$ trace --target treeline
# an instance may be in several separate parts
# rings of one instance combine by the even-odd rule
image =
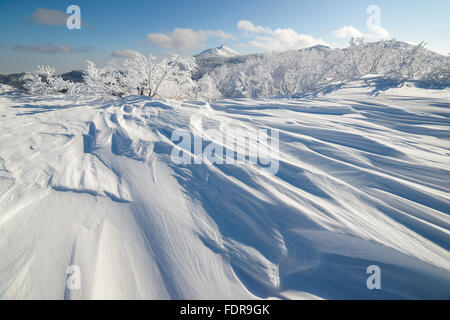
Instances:
[[[393,40],[368,43],[361,39],[351,39],[349,47],[342,49],[329,49],[321,47],[281,52],[274,52],[250,57],[237,64],[224,64],[203,74],[201,78],[194,80],[199,68],[194,58],[174,56],[162,59],[137,53],[132,58],[120,63],[115,60],[102,69],[88,61],[88,65],[83,74],[83,82],[77,83],[55,75],[55,69],[48,66],[40,66],[35,73],[28,73],[23,77],[25,89],[32,93],[43,94],[65,93],[70,94],[95,94],[119,96],[136,95],[144,95],[169,99],[210,99],[247,97],[251,98],[266,97],[289,97],[314,92],[333,84],[342,83],[369,74],[375,74],[391,83],[400,83],[404,81],[415,81],[438,87],[446,87],[450,85],[450,58],[436,54],[426,49],[423,42],[415,46]]]

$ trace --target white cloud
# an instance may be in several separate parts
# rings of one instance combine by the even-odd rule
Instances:
[[[137,53],[136,51],[128,49],[123,49],[125,50],[117,50],[111,53],[111,56],[117,58],[130,58],[134,57]]]
[[[237,25],[239,29],[247,33],[248,36],[254,36],[254,40],[249,41],[249,45],[269,51],[280,51],[298,49],[314,46],[319,44],[329,46],[326,42],[321,39],[317,39],[309,35],[299,34],[294,30],[289,28],[285,29],[280,28],[273,30],[269,28],[258,25],[256,26],[251,22],[247,20],[240,20]]]
[[[43,8],[37,8],[32,14],[30,18],[32,21],[38,24],[45,25],[51,25],[55,26],[60,25],[64,25],[66,24],[67,14],[64,12],[59,10],[55,10]]]
[[[73,48],[69,46],[65,45],[58,45],[58,46],[46,43],[38,46],[36,45],[31,45],[25,46],[17,44],[13,48],[14,51],[29,52],[35,52],[47,54],[60,54],[77,53],[81,53],[90,51],[94,48],[87,46],[77,48]]]
[[[352,26],[344,26],[340,28],[333,31],[332,30],[333,35],[339,38],[343,38],[344,39],[353,37],[356,38],[361,38],[365,37],[365,35],[357,29]]]
[[[219,30],[200,30],[196,31],[188,28],[175,28],[174,30],[166,33],[151,33],[147,35],[147,40],[152,43],[162,48],[167,49],[171,49],[184,52],[194,49],[202,48],[206,43],[209,37],[219,38],[223,40],[226,39],[233,38],[228,34]]]
[[[352,26],[344,26],[340,28],[333,31],[332,32],[335,37],[343,39],[349,39],[353,37],[356,38],[379,39],[386,39],[390,37],[390,35],[388,31],[380,26],[376,26],[371,29],[371,32],[366,34],[360,31],[356,28]]]
[[[60,10],[49,9],[38,7],[27,19],[27,21],[32,22],[39,25],[56,26],[66,26],[66,22],[69,15],[64,12]],[[84,26],[89,26],[84,18],[81,23]]]
[[[253,25],[253,23],[247,20],[240,20],[237,25],[240,30],[250,33],[270,33],[270,28],[266,28],[262,26],[258,25],[258,26]]]
[[[376,38],[386,39],[390,37],[390,35],[388,31],[380,26],[377,26],[372,29],[372,35]]]

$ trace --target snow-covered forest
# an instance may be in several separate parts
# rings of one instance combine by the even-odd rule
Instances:
[[[182,57],[176,56],[160,59],[152,55],[146,55],[136,52],[133,58],[122,61],[113,61],[105,67],[99,67],[89,61],[81,83],[74,83],[55,75],[55,69],[49,66],[39,66],[35,73],[27,73],[24,77],[26,89],[33,93],[46,94],[54,93],[79,94],[104,94],[122,97],[130,95],[143,95],[171,99],[186,99],[199,98],[209,100],[221,98],[248,98],[291,97],[314,92],[331,85],[337,85],[368,74],[376,74],[387,83],[399,84],[405,81],[413,81],[422,86],[445,87],[450,85],[450,57],[443,56],[425,49],[424,44],[411,45],[393,40],[373,42],[365,42],[363,38],[351,39],[348,47],[343,49],[333,49],[323,46],[318,46],[305,49],[245,56],[237,61],[217,63],[214,68],[208,67],[200,57]]]

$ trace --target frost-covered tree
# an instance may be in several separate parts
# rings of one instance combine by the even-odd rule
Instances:
[[[364,38],[351,38],[349,45],[347,49],[347,61],[349,65],[348,75],[354,77],[359,76],[363,74],[361,68],[363,60],[367,52],[364,50],[365,44]]]
[[[147,90],[149,96],[153,96],[152,86],[155,75],[154,74],[158,65],[156,57],[150,55],[146,56],[140,53],[136,53],[133,58],[126,60],[122,66],[115,65],[115,73],[121,86],[127,90],[126,94],[131,94],[133,93],[143,95],[145,90]]]
[[[249,58],[243,63],[236,65],[225,65],[215,70],[211,75],[217,88],[224,97],[260,97],[291,96],[307,92],[311,92],[318,89],[337,78],[335,69],[340,60],[334,56],[334,52],[324,52],[313,49],[311,50],[296,50],[284,52],[275,52]]]
[[[417,63],[421,60],[420,53],[425,47],[425,43],[422,42],[417,45],[407,50],[403,50],[399,52],[398,59],[399,71],[402,75],[408,79],[414,79],[414,77],[420,68],[420,65]]]
[[[55,76],[55,69],[50,66],[38,66],[37,70],[33,73],[28,72],[23,76],[24,86],[25,89],[32,93],[43,94],[66,93],[73,84],[72,82],[63,80],[60,76]]]
[[[104,94],[110,94],[119,96],[123,96],[125,92],[123,87],[120,84],[117,77],[116,70],[110,66],[102,68],[97,67],[93,62],[87,60],[87,67],[83,74],[84,87],[82,90],[87,93]]]
[[[92,62],[88,62],[88,67],[84,75],[84,81],[88,91],[102,93],[109,93],[114,95],[123,96],[132,94],[143,95],[145,94],[151,97],[157,97],[179,99],[189,97],[193,97],[196,85],[192,75],[196,67],[195,59],[191,58],[173,56],[159,60],[155,57],[151,55],[146,56],[137,52],[133,57],[127,60],[121,65],[117,63],[112,63],[104,68],[97,68]]]
[[[221,94],[217,88],[217,87],[213,78],[209,74],[205,74],[197,81],[197,85],[195,91],[195,97],[200,99],[207,100],[212,100],[217,99],[221,97]]]
[[[438,64],[436,64],[423,74],[420,80],[421,84],[428,86],[437,87],[450,87],[450,56],[446,56],[444,61]]]
[[[89,61],[84,76],[84,83],[76,84],[64,80],[59,76],[55,76],[55,70],[50,67],[39,67],[35,73],[28,73],[24,76],[25,88],[34,93],[54,93],[59,92],[110,95],[122,97],[129,95],[146,95],[152,97],[179,99],[193,98],[208,99],[245,97],[249,98],[282,96],[288,97],[315,92],[330,85],[340,83],[369,74],[376,74],[381,77],[401,82],[406,80],[445,86],[450,85],[450,58],[436,54],[424,48],[424,43],[414,46],[393,40],[373,42],[366,42],[362,39],[351,39],[349,46],[343,49],[336,49],[317,47],[247,56],[235,62],[207,68],[204,74],[199,73],[195,59],[191,57],[170,56],[159,60],[154,56],[137,53],[131,58],[120,63],[116,61],[102,68]]]
[[[386,66],[387,60],[386,58],[388,54],[392,52],[392,48],[397,44],[395,39],[389,41],[383,40],[368,46],[368,52],[369,50],[368,56],[369,62],[368,67],[369,67],[367,72],[371,74],[377,74],[380,70]]]
[[[333,56],[333,52],[324,52],[316,50],[304,50],[300,51],[292,51],[282,55],[281,59],[284,70],[283,71],[284,76],[282,85],[283,91],[282,93],[290,96],[315,91],[326,85],[334,79],[335,60],[331,58]]]
[[[148,79],[149,95],[155,97],[159,97],[177,99],[191,98],[194,97],[194,92],[196,87],[196,83],[192,78],[197,66],[194,58],[190,57],[185,57],[173,56],[169,58],[165,58],[161,61],[157,63],[151,75]]]

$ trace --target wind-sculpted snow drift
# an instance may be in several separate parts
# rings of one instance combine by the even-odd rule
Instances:
[[[0,294],[1,298],[90,299],[109,298],[186,299],[309,298],[360,299],[395,298],[450,298],[450,156],[450,94],[448,90],[429,90],[405,87],[374,93],[374,88],[361,80],[351,82],[335,91],[295,100],[245,99],[223,100],[214,103],[167,101],[138,96],[112,101],[101,97],[29,96],[7,92],[0,95]],[[279,130],[279,171],[274,175],[261,175],[257,166],[249,164],[221,165],[208,163],[179,165],[172,162],[171,153],[177,142],[170,137],[176,129],[187,130],[194,136],[202,135],[199,125],[204,129],[213,128],[224,132],[230,127]],[[377,264],[381,269],[381,290],[368,290],[366,268]],[[81,290],[71,290],[66,287],[67,267],[77,265],[81,272]]]

